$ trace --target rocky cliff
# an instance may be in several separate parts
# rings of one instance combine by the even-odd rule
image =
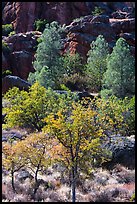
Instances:
[[[88,50],[90,49],[90,44],[99,34],[103,34],[105,38],[108,41],[111,53],[111,51],[116,41],[120,36],[126,39],[131,48],[132,53],[135,54],[135,23],[134,12],[135,8],[134,2],[2,2],[2,18],[3,24],[7,24],[12,23],[15,33],[15,34],[9,37],[2,36],[3,41],[6,42],[9,48],[9,52],[8,53],[3,50],[2,59],[2,70],[7,70],[8,69],[12,71],[12,74],[20,77],[23,79],[27,79],[29,72],[33,72],[34,70],[32,63],[34,59],[34,55],[36,50],[37,40],[41,35],[41,33],[35,30],[34,24],[35,20],[40,19],[46,19],[49,23],[55,20],[62,24],[66,24],[66,36],[63,40],[64,44],[63,52],[68,50],[72,53],[78,52],[86,60]],[[95,7],[100,7],[102,11],[102,14],[97,16],[92,15]],[[80,19],[73,20],[77,18]]]

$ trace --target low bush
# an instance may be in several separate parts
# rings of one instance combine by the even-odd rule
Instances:
[[[92,15],[93,15],[97,16],[102,14],[104,11],[103,9],[99,7],[95,7],[94,11],[92,11]]]
[[[82,74],[76,73],[69,76],[65,76],[62,80],[62,83],[72,91],[77,91],[75,90],[79,91],[83,91],[88,88],[85,87],[88,87],[88,82],[87,77],[80,75]]]
[[[3,40],[2,41],[2,49],[3,53],[9,53],[10,51],[10,49],[7,43]]]
[[[35,21],[35,27],[36,31],[38,31],[43,32],[45,28],[45,26],[48,22],[48,20],[44,19],[45,20],[39,19]]]
[[[15,31],[13,31],[9,33],[9,37],[16,34]]]
[[[7,36],[11,33],[10,32],[14,31],[13,28],[12,24],[4,24],[6,25],[2,25],[2,34],[3,36]]]

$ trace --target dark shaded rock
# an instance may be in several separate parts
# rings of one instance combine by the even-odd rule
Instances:
[[[16,140],[16,139],[20,139],[20,140],[24,138],[24,135],[25,137],[27,133],[20,133],[19,131],[9,130],[2,130],[2,142],[6,141],[6,142],[11,139]]]
[[[30,72],[34,72],[34,68],[33,67],[32,62],[34,59],[34,55],[36,50],[37,42],[37,37],[38,39],[41,35],[41,32],[35,31],[35,32],[19,33],[9,37],[4,38],[4,42],[8,45],[10,50],[8,54],[4,53],[3,52],[2,59],[2,69],[4,70],[8,69],[13,73],[11,74],[16,75],[26,80],[27,79]]]
[[[27,79],[30,72],[34,72],[34,69],[32,65],[33,57],[31,53],[26,51],[14,51],[16,52],[12,52],[11,57],[11,61],[12,67],[15,67],[12,70],[12,74],[16,76],[18,76],[26,80]]]
[[[23,181],[28,178],[33,179],[33,177],[27,170],[23,169],[20,171],[19,172],[16,176],[16,180],[17,179],[22,182]]]
[[[132,33],[121,33],[120,36],[121,37],[125,39],[130,46],[134,46],[135,44],[135,35]]]
[[[125,137],[118,135],[112,135],[114,136],[109,136],[108,141],[109,141],[108,143],[103,145],[102,147],[107,149],[112,152],[112,157],[111,161],[105,163],[102,165],[108,168],[113,168],[113,166],[117,164],[121,164],[129,168],[135,168],[135,136],[133,135],[129,137]]]
[[[97,15],[99,16],[94,16],[92,20],[91,19],[92,24],[94,22],[98,22],[109,23],[109,16],[105,15]]]
[[[124,7],[120,10],[118,10],[112,13],[111,16],[116,19],[120,19],[133,18],[135,17],[134,12],[134,8],[129,6],[130,7],[127,6],[125,7]]]
[[[15,76],[13,76],[7,75],[9,76],[5,76],[2,80],[2,93],[7,93],[5,92],[9,90],[9,88],[17,87],[21,90],[26,90],[26,91],[30,88],[31,84],[24,80],[19,77]]]
[[[6,114],[2,114],[2,124],[5,123],[5,118]]]
[[[9,56],[9,55],[3,52],[2,53],[2,69],[4,70],[8,70],[10,68],[10,64],[8,60]]]
[[[135,18],[125,19],[113,19],[111,18],[109,19],[110,23],[111,27],[112,27],[116,34],[120,34],[122,32],[124,33],[135,32]]]

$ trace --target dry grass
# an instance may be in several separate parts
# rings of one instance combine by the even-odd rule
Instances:
[[[118,164],[111,170],[104,169],[102,168],[98,168],[94,169],[91,175],[87,177],[87,174],[80,174],[79,179],[77,183],[76,196],[76,201],[79,202],[129,202],[131,197],[135,191],[135,169],[129,169],[119,164]],[[67,172],[65,168],[59,165],[55,164],[47,169],[41,174],[37,175],[40,182],[40,185],[35,196],[35,201],[33,198],[33,190],[34,182],[33,178],[27,178],[22,181],[19,180],[18,173],[15,173],[15,187],[17,191],[16,193],[13,192],[11,184],[11,179],[9,175],[9,172],[2,169],[2,202],[71,202],[71,190],[69,184],[69,177]],[[28,169],[26,169],[30,174],[34,176],[34,174]],[[22,130],[22,134],[26,134],[26,130]]]
[[[79,202],[128,202],[135,191],[135,181],[134,183],[135,175],[135,170],[130,170],[120,165],[118,165],[111,171],[99,168],[93,171],[92,178],[86,178],[84,174],[80,177],[81,181],[78,182],[78,186],[76,190],[76,201]],[[61,174],[54,168],[50,167],[43,175],[39,175],[39,179],[41,179],[41,184],[35,196],[35,200],[32,198],[33,188],[33,180],[26,178],[23,182],[19,182],[16,176],[15,185],[16,190],[17,188],[17,193],[14,193],[11,186],[11,180],[8,174],[3,174],[2,196],[3,202],[71,202],[70,188],[67,182],[64,184],[61,179]],[[126,181],[129,176],[129,182]]]

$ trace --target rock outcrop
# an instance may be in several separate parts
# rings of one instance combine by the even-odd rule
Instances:
[[[21,132],[16,130],[2,130],[2,142],[6,142],[4,141],[8,142],[6,141],[13,139],[14,140],[19,139],[20,140],[24,139],[27,135],[27,134],[26,130],[25,132]]]
[[[47,19],[49,23],[50,22],[55,20],[62,24],[66,24],[71,23],[72,19],[85,15],[90,12],[89,8],[86,3],[87,2],[26,2],[7,2],[3,10],[3,22],[4,24],[12,22],[14,29],[17,33],[24,32],[26,32],[34,30],[34,23],[36,19]]]
[[[72,22],[71,24],[66,27],[68,33],[64,47],[65,47],[65,51],[69,50],[72,54],[77,52],[86,59],[87,57],[87,53],[90,48],[90,43],[94,40],[95,40],[97,36],[102,34],[108,43],[109,43],[110,51],[111,52],[113,47],[115,44],[116,40],[120,37],[122,37],[126,39],[128,44],[131,46],[131,51],[134,55],[135,53],[135,20],[134,18],[128,19],[113,19],[106,15],[92,16],[94,15],[88,15],[76,22]]]
[[[3,39],[7,44],[9,48],[10,52],[7,54],[3,52],[2,55],[2,66],[3,70],[7,70],[7,69],[11,71],[13,76],[14,75],[18,76],[21,78],[26,80],[30,72],[34,72],[34,69],[32,63],[34,59],[34,55],[36,50],[37,42],[37,38],[41,36],[41,33],[37,31],[33,31],[35,32],[20,33],[13,35],[9,37],[4,37],[4,39]]]
[[[30,84],[26,81],[22,79],[21,78],[16,76],[12,76],[8,75],[9,76],[5,76],[2,80],[2,93],[7,93],[5,92],[9,90],[9,88],[17,87],[21,90],[26,90],[26,91],[30,88],[31,84]]]
[[[26,2],[1,2],[3,3],[3,7],[2,16],[3,24],[12,23],[14,30],[18,33],[22,32],[26,32],[34,30],[34,23],[36,19],[47,19],[49,23],[50,22],[55,20],[57,21],[61,24],[70,24],[73,19],[78,18],[82,16],[88,15],[97,7],[101,8],[102,11],[105,15],[106,13],[110,15],[113,13],[112,17],[120,18],[127,17],[131,17],[134,11],[134,4],[133,4],[129,2]],[[122,14],[118,11],[118,15],[116,10],[121,10]],[[126,13],[127,15],[124,14]]]
[[[112,157],[110,161],[105,163],[104,164],[105,167],[110,168],[114,167],[114,165],[119,164],[121,164],[129,168],[135,168],[135,136],[133,135],[129,136],[129,137],[117,135],[111,135],[113,136],[109,136],[108,139],[109,142],[105,143],[103,147],[101,148],[105,148],[112,152]]]
[[[113,29],[110,24],[109,19],[110,18],[106,15],[92,16],[94,15],[90,15],[83,17],[83,18],[76,22],[72,22],[71,24],[66,27],[68,34],[66,39],[65,46],[64,46],[66,51],[69,50],[72,54],[77,52],[86,59],[87,57],[87,53],[90,48],[90,43],[94,40],[95,40],[97,36],[102,34],[107,41],[110,45],[110,49],[113,46],[116,38],[116,35]]]

